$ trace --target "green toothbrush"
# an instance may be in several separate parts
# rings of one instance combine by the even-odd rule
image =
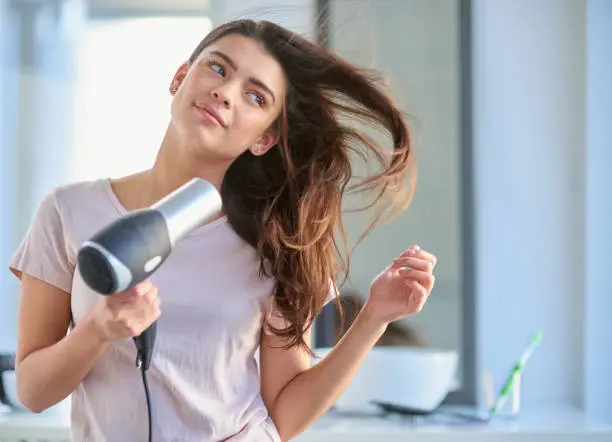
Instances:
[[[496,414],[504,405],[508,399],[514,385],[516,375],[521,374],[527,362],[539,344],[542,338],[542,331],[538,331],[533,334],[527,347],[520,357],[518,361],[514,366],[509,376],[500,391],[497,400],[489,410],[491,416]]]

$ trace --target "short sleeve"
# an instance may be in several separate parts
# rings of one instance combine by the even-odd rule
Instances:
[[[325,301],[324,305],[326,305],[330,302],[334,300],[338,297],[339,297],[339,291],[334,281],[330,280],[330,285],[328,295]]]
[[[263,329],[265,334],[271,335],[272,333],[270,326],[280,329],[288,326],[288,323],[281,314],[276,307],[274,300],[271,300],[268,306],[267,311],[266,320]],[[326,298],[324,302],[324,306],[335,299],[338,295],[338,290],[336,285],[331,279],[328,293]]]
[[[20,279],[24,273],[32,276],[53,285],[70,294],[71,290],[74,267],[70,262],[65,237],[65,231],[59,207],[57,196],[57,190],[53,190],[46,195],[39,204],[25,236],[22,240],[12,258],[9,268],[16,277]]]

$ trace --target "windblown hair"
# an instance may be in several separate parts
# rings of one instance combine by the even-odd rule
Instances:
[[[318,45],[273,23],[265,21],[239,20],[221,25],[210,32],[192,53],[189,61],[193,64],[208,45],[229,34],[238,34],[258,41],[281,65],[288,83],[281,114],[274,124],[280,135],[279,143],[262,156],[254,156],[248,150],[235,160],[226,173],[221,191],[229,221],[237,234],[257,249],[261,258],[260,272],[276,280],[275,303],[287,326],[280,328],[270,326],[271,332],[288,340],[287,349],[297,345],[312,353],[304,338],[305,333],[321,310],[330,292],[330,283],[336,282],[342,270],[348,275],[350,255],[347,248],[339,248],[336,235],[340,234],[346,247],[346,236],[342,222],[344,196],[348,192],[374,192],[373,201],[362,209],[377,208],[375,217],[360,239],[367,234],[384,215],[392,217],[407,207],[412,198],[416,176],[409,131],[401,113],[384,92],[381,79],[374,71],[355,67]],[[361,121],[387,132],[392,144],[387,152],[354,127],[342,123],[341,119],[348,121]],[[355,156],[376,161],[380,169],[354,183],[352,160]]]

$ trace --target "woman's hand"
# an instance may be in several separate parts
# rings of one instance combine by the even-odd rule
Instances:
[[[436,256],[420,249],[417,245],[408,249],[379,274],[373,281],[370,287],[370,294],[364,308],[368,313],[368,317],[385,324],[395,321],[405,316],[420,312],[434,286],[433,270],[437,262]]]
[[[91,313],[98,332],[103,341],[112,342],[138,336],[154,322],[161,314],[157,287],[149,281],[145,280],[131,289],[121,293],[107,296],[101,296]]]

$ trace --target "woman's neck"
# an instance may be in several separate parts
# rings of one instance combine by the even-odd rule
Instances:
[[[193,178],[199,177],[208,181],[220,191],[224,175],[229,165],[216,165],[199,158],[195,154],[197,148],[182,144],[170,125],[167,131],[152,168],[143,172],[116,181],[113,185],[116,195],[128,210],[134,210],[150,206],[178,188]]]
[[[205,179],[220,190],[224,175],[227,169],[227,165],[213,164],[205,159],[197,156],[198,147],[186,145],[185,141],[180,139],[170,125],[163,140],[153,167],[148,176],[148,180],[153,196],[158,199],[173,191],[193,178],[198,177]]]

